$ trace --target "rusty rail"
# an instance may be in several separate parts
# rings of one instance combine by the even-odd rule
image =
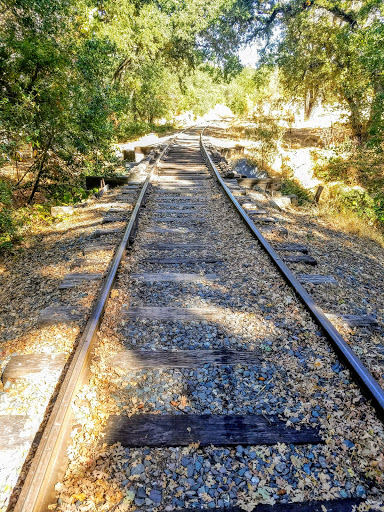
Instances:
[[[384,422],[384,391],[369,371],[334,326],[328,319],[323,311],[314,301],[310,295],[304,288],[287,266],[257,228],[252,220],[247,214],[225,183],[220,175],[203,142],[203,129],[200,136],[200,145],[202,153],[207,165],[215,175],[227,196],[230,200],[251,233],[258,241],[286,281],[293,289],[295,293],[316,322],[321,328],[335,351],[343,361],[357,381],[366,397],[372,400],[373,405],[379,418]]]
[[[97,342],[97,332],[102,320],[105,307],[116,278],[118,269],[124,256],[127,246],[132,240],[132,236],[137,228],[139,211],[144,202],[150,181],[157,168],[158,164],[173,140],[172,138],[163,150],[153,166],[142,187],[139,197],[133,210],[122,239],[115,253],[112,263],[87,323],[63,382],[49,418],[30,468],[13,512],[41,512],[45,511],[54,498],[54,487],[63,475],[65,470],[66,452],[70,442],[70,436],[73,420],[73,414],[71,405],[79,390],[86,382],[88,378],[92,351]]]

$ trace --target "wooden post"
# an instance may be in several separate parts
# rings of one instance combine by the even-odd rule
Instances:
[[[317,204],[319,201],[320,196],[324,188],[323,186],[319,185],[316,191],[314,198],[315,203]]]

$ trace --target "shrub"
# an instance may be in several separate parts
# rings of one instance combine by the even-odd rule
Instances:
[[[16,235],[17,230],[12,216],[12,211],[4,207],[0,212],[0,251],[6,249],[11,249]]]
[[[8,183],[4,181],[0,181],[0,250],[8,249],[12,247],[12,244],[16,235],[17,229],[12,214],[12,210],[8,208],[12,202],[12,188]]]
[[[313,196],[311,192],[300,185],[299,182],[292,178],[285,178],[282,183],[282,194],[287,195],[296,195],[298,200],[299,205],[307,204],[308,203],[313,202]]]
[[[329,199],[334,206],[345,212],[352,211],[359,217],[368,220],[370,224],[375,224],[384,226],[384,193],[381,191],[375,194],[369,194],[366,190],[361,187],[347,187],[336,183],[329,191]]]

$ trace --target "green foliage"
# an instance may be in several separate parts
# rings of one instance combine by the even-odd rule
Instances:
[[[353,212],[359,217],[366,220],[369,224],[384,227],[384,192],[382,191],[373,194],[369,194],[367,191],[360,187],[355,187],[353,188],[338,184],[336,184],[331,188],[330,199],[330,205],[344,212],[344,213]]]
[[[292,178],[287,178],[282,181],[282,191],[281,189],[283,195],[296,195],[299,205],[304,205],[313,202],[313,194],[308,190],[301,186],[301,184],[296,180]]]
[[[4,207],[0,212],[0,251],[12,248],[13,243],[15,238],[16,231],[16,227],[12,215],[12,211]]]
[[[283,136],[284,131],[274,119],[263,115],[256,115],[252,118],[253,124],[252,128],[245,128],[245,136],[253,141],[252,148],[252,159],[259,169],[268,171],[268,167],[272,165],[279,151],[279,145]]]
[[[217,104],[225,102],[225,96],[226,86],[213,68],[208,66],[200,66],[183,79],[181,95],[179,92],[176,113],[178,114],[184,111],[192,111],[196,116],[201,116],[210,111]]]
[[[12,187],[6,182],[2,180],[0,180],[0,204],[9,206],[12,202]]]
[[[128,140],[137,138],[145,135],[149,133],[154,133],[163,134],[168,132],[174,129],[173,124],[167,123],[160,125],[153,124],[144,122],[133,122],[128,119],[126,122],[122,122],[119,126],[119,129],[117,135],[119,141],[125,142]]]
[[[61,184],[57,184],[52,186],[47,190],[48,194],[48,199],[52,202],[59,204],[71,204],[80,202],[86,199],[93,194],[93,191],[89,191],[79,186],[70,186]]]
[[[13,212],[9,207],[12,203],[12,188],[7,182],[0,180],[0,251],[11,248],[16,235],[16,225],[13,216]]]
[[[318,161],[314,168],[314,176],[329,184],[331,205],[345,212],[353,212],[359,217],[366,220],[371,224],[376,224],[384,226],[384,180],[382,171],[383,167],[382,156],[375,151],[364,146],[352,153],[336,154],[329,158]]]

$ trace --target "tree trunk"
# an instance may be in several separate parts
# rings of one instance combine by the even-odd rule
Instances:
[[[312,112],[317,100],[318,93],[317,88],[313,87],[308,89],[307,89],[305,98],[304,109],[304,121],[308,121],[311,117]]]
[[[42,175],[44,168],[45,161],[47,156],[48,150],[46,149],[43,154],[40,161],[37,166],[37,174],[33,188],[30,196],[27,202],[27,204],[31,204],[31,203],[38,188],[40,179]]]
[[[354,140],[359,146],[365,138],[366,132],[366,123],[364,123],[361,112],[359,108],[358,102],[353,97],[347,96],[346,100],[348,104],[350,112],[350,123]]]
[[[375,135],[375,132],[380,131],[379,125],[380,127],[383,110],[384,90],[384,84],[377,79],[374,84],[374,98],[371,105],[370,111],[370,115],[367,128],[367,134]]]

